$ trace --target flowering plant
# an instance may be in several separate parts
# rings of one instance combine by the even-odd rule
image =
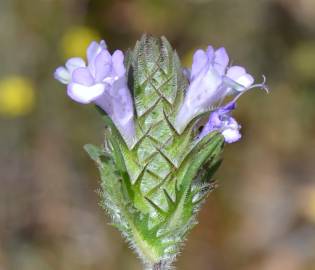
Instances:
[[[230,143],[238,141],[241,137],[239,123],[230,115],[236,106],[236,101],[243,93],[255,87],[260,87],[267,90],[265,83],[253,84],[255,79],[241,66],[228,66],[229,58],[224,48],[216,49],[210,46],[206,51],[199,50],[195,52],[191,69],[182,69],[178,56],[164,37],[156,38],[145,35],[137,43],[134,50],[124,55],[120,50],[110,54],[104,41],[97,43],[93,41],[87,50],[87,65],[82,58],[72,58],[67,61],[65,66],[56,69],[54,78],[67,85],[67,94],[74,100],[80,103],[94,103],[100,108],[107,126],[104,144],[101,148],[86,144],[85,149],[97,164],[100,172],[102,192],[102,204],[111,217],[113,225],[118,228],[142,260],[147,269],[169,269],[181,249],[186,235],[196,223],[196,215],[206,197],[215,186],[212,176],[221,163],[220,156],[225,142]],[[202,120],[208,116],[208,120],[200,132]],[[231,101],[222,105],[227,96],[233,96]]]

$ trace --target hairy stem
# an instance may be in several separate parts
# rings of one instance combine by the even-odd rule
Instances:
[[[169,265],[168,263],[164,261],[161,261],[153,265],[152,266],[150,269],[151,270],[169,270],[170,268],[169,269]]]

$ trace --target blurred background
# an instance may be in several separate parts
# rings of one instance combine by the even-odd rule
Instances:
[[[199,216],[200,223],[189,236],[187,244],[177,263],[178,269],[235,270],[315,270],[315,0],[137,0],[0,0],[0,227],[0,270],[141,270],[139,262],[115,229],[108,225],[109,220],[98,205],[98,176],[96,168],[81,147],[87,143],[102,144],[103,124],[94,107],[76,104],[65,95],[65,87],[53,79],[53,70],[71,56],[84,56],[87,45],[93,40],[105,39],[111,49],[132,47],[143,32],[166,36],[177,50],[185,66],[190,66],[193,51],[209,44],[226,47],[234,63],[244,65],[261,82],[261,73],[266,75],[271,92],[268,96],[261,91],[253,91],[242,97],[235,115],[242,125],[243,140],[225,148],[223,165],[217,175],[221,185],[208,199]]]

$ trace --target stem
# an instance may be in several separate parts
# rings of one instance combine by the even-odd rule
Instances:
[[[161,263],[162,262],[158,263],[154,265],[153,264],[153,269],[151,270],[162,270],[162,266]]]
[[[169,270],[170,268],[169,269],[169,265],[168,263],[164,261],[161,261],[153,265],[150,269],[151,270]]]

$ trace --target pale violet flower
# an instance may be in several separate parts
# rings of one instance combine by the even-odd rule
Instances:
[[[184,70],[184,74],[188,77],[190,84],[186,92],[184,101],[176,117],[175,124],[176,128],[181,132],[192,119],[199,114],[211,109],[217,102],[221,102],[226,96],[239,93],[245,90],[253,84],[254,80],[252,76],[246,72],[245,68],[238,66],[234,66],[228,67],[229,62],[229,58],[226,51],[223,47],[216,50],[211,46],[209,46],[206,51],[200,49],[196,51],[193,57],[193,62],[191,70]]]
[[[263,77],[264,81],[260,84],[252,85],[243,90],[231,101],[225,105],[219,107],[210,113],[209,119],[203,128],[200,134],[198,135],[197,140],[201,139],[208,134],[214,131],[218,131],[224,136],[225,142],[229,143],[233,143],[241,139],[241,135],[240,131],[241,127],[235,119],[231,116],[231,112],[236,108],[236,101],[246,92],[256,87],[259,87],[268,92],[268,88],[265,84],[265,77]],[[227,87],[228,91],[236,91],[237,88],[233,88]]]
[[[218,131],[224,136],[225,142],[229,143],[233,143],[241,139],[241,135],[240,130],[241,127],[234,118],[230,116],[231,111],[235,109],[235,102],[230,102],[232,103],[229,103],[225,106],[214,111],[210,114],[208,122],[206,123],[198,137],[199,140],[203,138],[205,136],[213,131]]]
[[[100,43],[92,42],[87,50],[87,65],[82,58],[72,58],[67,61],[64,67],[57,68],[54,75],[57,80],[67,85],[67,94],[75,101],[83,104],[94,103],[104,110],[111,118],[120,132],[130,145],[135,134],[134,121],[134,116],[133,103],[131,95],[127,85],[127,81],[126,72],[124,64],[124,54],[118,49],[111,55],[107,49],[105,42],[101,41]]]
[[[85,61],[81,58],[77,57],[73,57],[66,61],[65,67],[62,66],[57,68],[54,74],[55,78],[64,84],[69,84],[71,80],[72,74],[74,70],[81,67],[85,67]]]
[[[73,57],[66,61],[65,67],[62,66],[57,68],[54,74],[55,78],[64,84],[68,84],[71,82],[72,76],[73,71],[78,68],[85,67],[86,67],[86,63],[85,62],[82,58],[78,57]],[[100,43],[94,42],[92,42],[89,46],[87,50],[87,57],[88,63],[92,63],[95,61],[95,57],[103,50],[106,50],[107,48],[105,41],[102,40]]]

